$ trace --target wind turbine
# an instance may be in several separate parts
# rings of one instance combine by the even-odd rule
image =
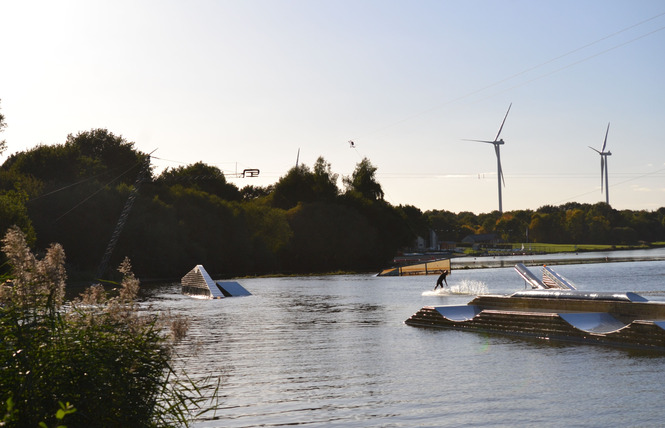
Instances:
[[[588,147],[590,148],[598,153],[601,157],[601,194],[603,190],[603,178],[605,182],[604,184],[606,197],[606,202],[609,206],[609,194],[608,175],[607,156],[611,156],[613,154],[608,150],[606,153],[605,151],[610,124],[609,122],[608,125],[603,145],[600,151],[590,146]]]
[[[498,190],[499,208],[499,212],[502,213],[502,187],[501,185],[502,181],[505,188],[505,181],[502,170],[500,158],[500,145],[503,145],[504,143],[503,139],[499,139],[500,134],[504,125],[508,114],[512,105],[511,102],[507,111],[500,128],[494,140],[493,141],[481,140],[464,140],[467,141],[472,141],[479,142],[488,143],[493,145],[495,150],[497,161],[497,168]]]

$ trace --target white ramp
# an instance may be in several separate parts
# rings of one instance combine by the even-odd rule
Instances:
[[[627,326],[626,324],[620,321],[608,313],[559,313],[558,315],[573,327],[583,331],[602,334],[619,330]]]
[[[577,287],[569,280],[561,275],[557,273],[547,266],[545,264],[542,268],[543,278],[543,283],[549,288],[556,288],[565,289],[576,290]]]
[[[245,296],[251,295],[251,293],[242,287],[239,283],[230,281],[226,282],[219,281],[215,282],[210,276],[202,265],[197,265],[181,279],[182,293],[194,297],[209,299],[221,299],[226,297]]]
[[[252,294],[237,282],[229,281],[217,281],[215,284],[220,288],[222,293],[227,297],[248,296]]]
[[[530,284],[533,289],[544,289],[549,288],[537,277],[522,263],[515,264],[515,269],[520,276],[529,284]]]

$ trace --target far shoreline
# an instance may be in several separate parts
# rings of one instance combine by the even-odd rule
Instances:
[[[591,252],[552,253],[546,254],[523,254],[488,256],[468,256],[451,258],[452,269],[476,269],[489,268],[512,267],[517,263],[521,263],[527,266],[552,265],[581,264],[649,261],[660,261],[665,260],[665,247],[633,250],[607,250]]]

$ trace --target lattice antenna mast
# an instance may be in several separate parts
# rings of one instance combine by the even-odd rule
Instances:
[[[139,188],[142,183],[148,176],[150,168],[150,154],[148,154],[144,160],[132,190],[127,200],[116,225],[99,266],[97,271],[96,278],[101,279],[106,273],[111,256],[117,243],[119,237],[124,227],[139,190]]]

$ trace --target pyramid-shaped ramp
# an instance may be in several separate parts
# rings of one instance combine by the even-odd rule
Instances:
[[[238,283],[233,281],[214,281],[210,276],[202,265],[197,265],[181,279],[182,290],[183,294],[198,298],[211,299],[219,299],[227,297],[248,296],[252,294]]]

